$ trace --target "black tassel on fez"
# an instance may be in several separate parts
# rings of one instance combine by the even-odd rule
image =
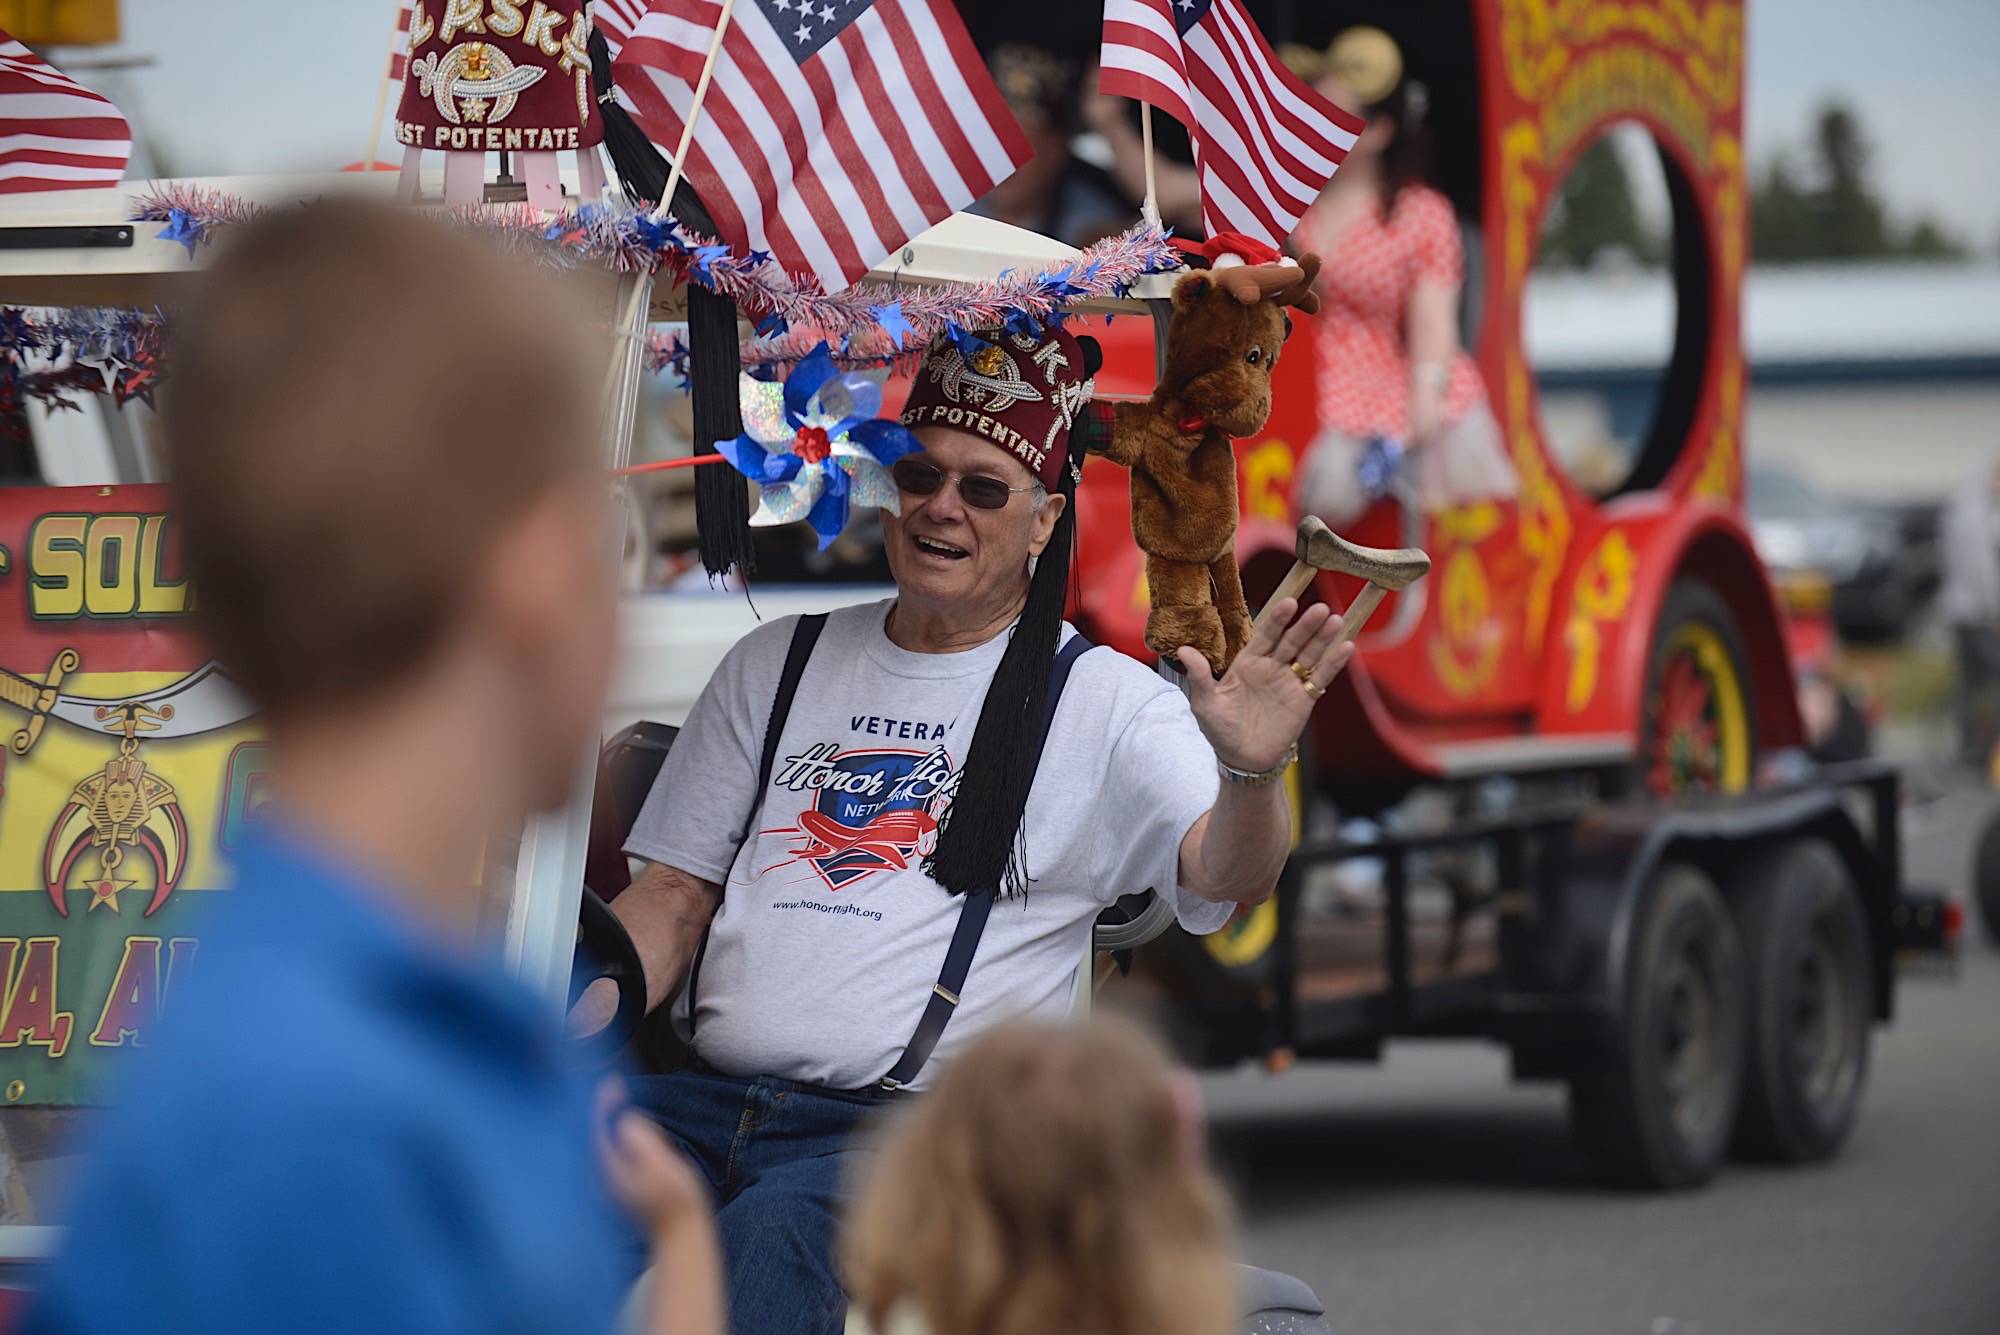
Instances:
[[[715,454],[714,443],[740,434],[738,312],[734,301],[695,284],[688,284],[689,364],[695,454]],[[732,467],[708,466],[694,469],[697,525],[702,562],[711,577],[735,568],[746,576],[756,568],[748,521],[749,503],[747,483]],[[604,126],[604,146],[627,195],[635,201],[657,200],[669,173],[668,161],[610,95],[612,80],[610,56],[602,33],[593,31],[590,40],[593,75]],[[684,179],[678,184],[670,213],[692,230],[715,236],[714,222]]]
[[[1038,765],[1052,660],[1058,647],[1071,578],[1076,526],[1075,481],[1084,456],[1085,434],[1080,427],[1069,432],[1066,462],[1057,491],[1066,504],[1036,565],[1026,603],[989,686],[955,794],[941,824],[935,849],[923,864],[928,875],[953,894],[990,890],[1003,899],[1024,898],[1032,881],[1026,861],[1024,812]],[[1103,361],[1099,344],[1087,336],[1077,339],[1084,357],[1083,376],[1094,376]]]

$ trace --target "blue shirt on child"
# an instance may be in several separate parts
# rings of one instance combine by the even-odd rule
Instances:
[[[593,1155],[593,1085],[569,1057],[544,1002],[489,963],[431,937],[353,867],[291,833],[271,833],[236,861],[235,888],[210,905],[207,930],[185,977],[176,977],[159,1041],[136,1054],[87,1137],[60,1254],[42,1276],[27,1331],[607,1331],[630,1275],[634,1237],[609,1197]]]

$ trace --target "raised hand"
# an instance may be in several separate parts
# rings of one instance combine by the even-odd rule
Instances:
[[[1198,650],[1183,646],[1176,655],[1188,677],[1190,708],[1221,762],[1245,771],[1265,771],[1279,764],[1301,733],[1316,701],[1354,654],[1352,642],[1334,648],[1343,620],[1322,603],[1300,612],[1296,600],[1286,599],[1253,630],[1251,637],[1220,681],[1212,679],[1210,665]]]

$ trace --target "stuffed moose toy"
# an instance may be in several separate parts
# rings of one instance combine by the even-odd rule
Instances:
[[[1144,638],[1148,647],[1169,660],[1183,644],[1197,649],[1220,678],[1248,638],[1252,626],[1234,553],[1238,508],[1233,440],[1261,430],[1272,407],[1272,372],[1289,329],[1288,305],[1313,314],[1319,305],[1311,286],[1321,264],[1314,254],[1297,263],[1271,263],[1199,270],[1180,279],[1174,289],[1163,372],[1149,400],[1115,404],[1111,431],[1091,444],[1093,452],[1129,469],[1133,534],[1145,557],[1151,607]]]

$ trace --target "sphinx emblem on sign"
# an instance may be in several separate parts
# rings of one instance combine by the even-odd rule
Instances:
[[[175,715],[173,705],[152,706],[136,701],[96,709],[97,718],[108,730],[121,733],[118,755],[77,783],[50,832],[44,851],[44,885],[59,916],[68,916],[66,891],[77,864],[94,854],[97,870],[84,881],[91,894],[86,913],[102,907],[119,912],[118,893],[136,886],[135,878],[121,876],[128,854],[144,855],[153,866],[153,889],[143,916],[151,916],[166,902],[186,869],[188,829],[173,786],[139,758],[140,732],[156,730]]]

